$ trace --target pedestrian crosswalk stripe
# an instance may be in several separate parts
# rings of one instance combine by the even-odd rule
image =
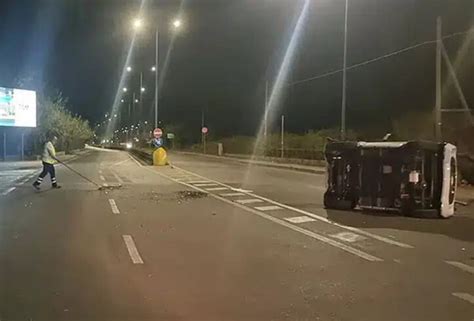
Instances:
[[[263,211],[279,210],[283,209],[281,207],[273,205],[269,206],[263,206],[255,207],[256,210]]]
[[[220,196],[227,197],[243,196],[246,194],[242,193],[234,192],[236,193],[226,193],[220,194]]]
[[[236,200],[237,203],[243,204],[247,204],[258,203],[263,202],[262,200],[258,199],[244,199],[242,200]]]
[[[302,223],[316,221],[316,220],[310,217],[306,216],[295,216],[297,217],[292,217],[284,218],[286,221],[297,224],[300,223]]]
[[[218,191],[227,190],[227,188],[225,187],[216,187],[212,188],[208,188],[205,190],[210,191]]]

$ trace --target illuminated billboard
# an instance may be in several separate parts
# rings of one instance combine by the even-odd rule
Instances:
[[[21,127],[36,127],[36,92],[27,90],[6,88],[0,87],[0,126]]]

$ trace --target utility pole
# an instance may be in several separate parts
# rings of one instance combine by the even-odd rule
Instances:
[[[137,122],[139,122],[141,114],[143,111],[143,88],[144,90],[143,83],[143,72],[140,72],[140,86],[139,103],[139,110],[137,114]]]
[[[441,17],[437,17],[437,31],[436,54],[436,94],[435,117],[435,136],[437,141],[442,141],[442,133],[441,129],[442,123],[442,117],[441,113],[442,103],[442,83],[441,85],[442,75],[441,55],[442,47],[442,22]]]
[[[201,136],[202,134],[201,140],[203,149],[203,153],[206,154],[206,138],[205,134],[202,129],[204,128],[205,124],[205,116],[204,109],[202,109],[201,112]]]
[[[343,65],[343,70],[342,91],[342,95],[341,118],[341,140],[346,140],[346,90],[347,84],[346,86],[347,80],[347,44],[348,22],[348,0],[345,0],[345,7],[344,30],[344,42]]]
[[[280,141],[281,147],[281,158],[284,158],[284,131],[285,121],[285,117],[283,114],[281,117],[281,143]]]
[[[158,114],[159,94],[159,75],[158,77],[159,71],[159,31],[158,27],[157,27],[155,35],[155,105],[154,122],[155,128],[158,128]]]
[[[24,133],[22,130],[21,137],[21,159],[23,162],[24,158]]]
[[[131,117],[130,122],[132,125],[134,121],[135,111],[136,111],[135,108],[136,96],[134,91],[132,98],[132,109],[133,117]]]
[[[7,153],[6,149],[7,145],[6,143],[7,139],[6,130],[4,127],[3,134],[3,161],[6,161]]]
[[[265,86],[265,101],[264,120],[264,130],[265,146],[266,144],[267,140],[268,123],[267,125],[268,119],[268,81],[267,79]]]

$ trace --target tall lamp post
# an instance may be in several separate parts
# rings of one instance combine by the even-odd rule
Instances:
[[[159,39],[160,35],[159,32],[159,28],[157,25],[155,32],[155,65],[151,69],[151,71],[155,72],[155,88],[154,121],[155,128],[159,127],[158,126],[159,120],[158,116],[159,100]],[[134,20],[133,25],[134,29],[137,31],[142,28],[143,24],[143,20],[138,18]],[[180,19],[175,19],[172,23],[172,28],[176,30],[180,29],[182,23]]]
[[[347,69],[347,44],[348,22],[348,0],[345,0],[345,6],[344,29],[344,38],[343,69],[342,92],[341,120],[341,130],[340,128],[341,139],[344,140],[346,139],[346,93],[347,73],[346,75]]]

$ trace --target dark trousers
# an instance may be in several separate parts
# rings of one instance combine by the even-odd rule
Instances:
[[[41,184],[45,176],[48,174],[50,175],[52,185],[54,186],[57,185],[55,173],[55,169],[53,164],[50,164],[43,162],[43,170],[40,174],[36,182],[37,185]]]

